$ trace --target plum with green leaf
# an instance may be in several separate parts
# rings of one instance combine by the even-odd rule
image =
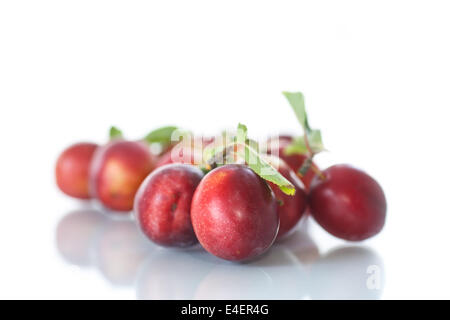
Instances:
[[[359,241],[367,239],[379,233],[382,229],[385,222],[387,207],[386,199],[383,190],[377,181],[364,172],[349,165],[334,165],[316,175],[310,184],[309,203],[311,214],[322,227],[334,236],[351,241]],[[299,92],[283,92],[288,100],[304,130],[304,139],[298,139],[290,147],[299,150],[307,150],[309,156],[308,161],[299,171],[304,171],[311,165],[314,155],[323,150],[323,146],[321,138],[320,131],[311,129],[309,125],[305,108],[303,94]]]
[[[191,207],[191,217],[195,233],[199,241],[206,250],[212,254],[223,259],[237,261],[252,259],[264,253],[274,242],[278,233],[279,223],[279,218],[275,196],[267,182],[271,182],[277,185],[281,191],[291,195],[296,194],[295,186],[266,161],[250,144],[247,138],[247,128],[239,123],[236,139],[216,151],[220,157],[213,156],[208,162],[214,169],[204,177],[195,191]],[[228,164],[217,167],[216,159],[220,159],[224,153],[236,151],[245,164]]]

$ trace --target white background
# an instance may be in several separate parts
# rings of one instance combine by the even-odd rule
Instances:
[[[0,1],[0,216],[0,298],[107,298],[240,297],[257,298],[262,291],[277,299],[288,293],[288,298],[345,297],[354,279],[343,276],[364,259],[352,262],[351,254],[310,264],[302,255],[303,264],[297,264],[295,252],[307,243],[301,239],[278,247],[258,265],[235,266],[206,257],[202,252],[181,254],[149,247],[143,257],[127,246],[124,253],[114,244],[102,251],[96,243],[88,266],[79,267],[66,261],[58,250],[56,231],[59,221],[70,212],[86,205],[66,198],[55,188],[53,172],[57,154],[69,144],[81,140],[105,142],[110,124],[120,126],[129,138],[137,139],[153,128],[168,124],[176,124],[204,134],[213,134],[224,128],[234,128],[239,121],[248,125],[250,136],[261,137],[280,132],[301,133],[294,116],[280,92],[284,90],[300,90],[305,94],[311,125],[321,129],[328,152],[316,158],[322,168],[334,163],[349,163],[364,169],[376,178],[384,188],[388,201],[388,215],[385,229],[376,237],[365,242],[362,256],[381,264],[384,280],[382,290],[373,296],[358,288],[347,296],[366,298],[449,298],[449,180],[448,121],[450,102],[450,4],[446,1],[154,1],[4,1]],[[354,245],[332,238],[311,222],[310,234],[322,256],[342,245]],[[126,284],[119,285],[109,278],[121,277],[125,271]],[[98,263],[104,253],[106,274]],[[198,276],[191,276],[191,270],[200,270]],[[283,285],[294,284],[291,290]]]

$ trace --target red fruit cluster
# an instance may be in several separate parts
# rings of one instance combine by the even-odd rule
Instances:
[[[321,172],[312,159],[314,153],[308,143],[309,155],[285,151],[295,140],[290,136],[281,136],[275,144],[273,138],[269,139],[266,153],[259,155],[276,174],[276,179],[266,177],[256,168],[245,161],[236,161],[236,155],[250,147],[246,138],[235,137],[232,150],[234,163],[221,165],[199,162],[208,144],[215,140],[208,138],[196,138],[190,147],[182,144],[168,145],[161,155],[151,153],[148,142],[115,139],[102,146],[89,143],[79,143],[68,148],[60,156],[56,165],[56,179],[58,187],[67,195],[82,199],[94,198],[106,208],[116,212],[128,213],[134,208],[135,217],[139,227],[148,238],[159,245],[173,247],[187,247],[199,243],[211,254],[227,260],[238,261],[251,259],[262,254],[277,240],[289,234],[303,217],[307,207],[316,221],[332,235],[350,241],[360,241],[371,237],[380,232],[384,225],[386,213],[386,200],[380,185],[372,178],[362,171],[346,165],[335,165]],[[290,191],[285,189],[287,183]]]

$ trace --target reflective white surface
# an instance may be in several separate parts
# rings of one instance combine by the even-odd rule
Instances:
[[[370,247],[351,245],[339,246],[320,255],[319,249],[308,233],[308,221],[304,220],[293,233],[261,257],[253,261],[244,263],[234,263],[221,260],[210,255],[199,246],[187,250],[163,248],[153,245],[140,233],[131,219],[112,217],[99,211],[87,209],[71,211],[60,220],[56,229],[56,246],[61,257],[68,266],[74,266],[83,270],[96,269],[105,281],[114,287],[134,290],[137,299],[342,299],[376,299],[381,297],[384,284],[384,267],[381,257]],[[367,269],[374,265],[380,277],[376,287],[367,284],[372,274]]]
[[[280,0],[275,2],[257,0],[220,2],[207,0],[125,1],[93,0],[0,1],[0,298],[154,299],[159,298],[382,298],[450,298],[450,254],[449,150],[450,86],[449,1],[331,0],[316,1]],[[337,163],[348,163],[361,168],[377,179],[386,193],[388,208],[386,226],[379,235],[358,245],[332,238],[311,220],[306,231],[301,230],[253,263],[235,264],[218,260],[199,249],[186,252],[158,248],[140,238],[130,221],[113,219],[91,211],[90,205],[66,198],[56,189],[53,170],[57,156],[69,144],[79,141],[105,142],[109,126],[118,125],[129,139],[138,139],[152,129],[171,124],[194,130],[198,134],[210,135],[246,123],[250,137],[256,139],[279,133],[301,133],[298,123],[280,91],[304,91],[311,127],[321,129],[327,151],[315,159],[321,168]],[[377,290],[372,275],[378,270],[382,276]]]
[[[294,233],[272,247],[265,255],[251,262],[237,264],[215,258],[198,246],[187,250],[161,248],[149,242],[138,230],[131,218],[118,217],[100,211],[90,204],[71,200],[61,195],[52,185],[53,181],[47,181],[49,189],[37,190],[27,201],[17,202],[16,210],[7,215],[2,226],[2,260],[0,276],[0,298],[154,299],[334,299],[443,298],[447,297],[446,285],[450,282],[445,273],[450,263],[443,244],[448,235],[438,229],[447,227],[433,224],[434,232],[426,228],[431,225],[425,216],[416,221],[413,212],[409,224],[404,224],[404,214],[397,214],[398,201],[391,198],[387,224],[379,235],[362,243],[350,243],[334,238],[321,229],[311,218],[302,222]],[[51,210],[41,210],[47,201],[51,201]],[[45,197],[47,192],[54,196]]]

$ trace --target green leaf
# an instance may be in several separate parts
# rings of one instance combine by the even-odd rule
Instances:
[[[242,145],[246,144],[258,152],[259,152],[259,143],[256,141],[247,137],[249,136],[247,135],[248,131],[246,125],[239,123],[238,128],[236,135],[236,141],[237,143]]]
[[[236,135],[236,142],[240,144],[246,144],[247,140],[247,135],[248,131],[247,127],[243,124],[239,123]]]
[[[285,148],[284,153],[287,155],[297,154],[301,154],[308,155],[308,150],[306,146],[305,141],[303,136],[294,139],[292,143]],[[325,150],[322,140],[320,130],[312,130],[308,136],[308,141],[312,150],[315,154]]]
[[[283,176],[270,164],[258,153],[257,149],[258,147],[256,142],[252,140],[247,139],[247,135],[248,131],[246,126],[240,123],[239,122],[236,139],[236,144],[244,146],[244,150],[238,151],[239,155],[243,158],[247,165],[257,174],[262,178],[275,184],[285,193],[289,195],[295,195],[295,189],[294,185]]]
[[[262,178],[275,184],[287,195],[294,195],[296,191],[294,185],[282,175],[271,165],[257,153],[254,149],[247,145],[245,145],[245,150],[242,155],[247,165],[257,174]]]
[[[109,136],[110,140],[121,138],[123,138],[123,134],[121,130],[114,126],[111,126],[109,132]]]
[[[308,154],[308,150],[307,148],[303,137],[297,137],[297,138],[283,150],[284,154],[288,156],[291,155],[298,154],[302,154],[306,155]]]
[[[300,92],[283,92],[283,94],[287,99],[291,106],[298,120],[302,126],[305,132],[306,133],[310,133],[311,129],[308,122],[305,105],[304,99],[304,95]]]
[[[322,140],[321,130],[312,129],[308,135],[308,140],[310,144],[310,146],[314,153],[318,153],[324,150],[325,150]]]
[[[223,153],[227,153],[229,151],[233,152],[237,148],[237,153],[246,163],[249,168],[262,178],[275,184],[285,193],[289,195],[294,195],[296,190],[294,185],[282,175],[268,162],[258,153],[258,145],[256,141],[247,138],[248,129],[244,124],[239,123],[235,139],[231,142],[223,145],[207,148],[204,152],[204,159],[209,162],[215,158],[219,159],[223,157]]]
[[[309,145],[313,153],[315,154],[325,150],[322,140],[321,134],[320,130],[311,129],[309,124],[305,106],[304,97],[301,92],[283,92],[283,94],[287,99],[291,106],[295,114],[303,129]],[[308,154],[308,149],[305,141],[305,137],[299,137],[294,140],[293,143],[286,148],[285,151],[287,155],[292,154]]]
[[[252,148],[259,153],[260,147],[258,142],[254,140],[250,139],[247,139],[246,143]]]
[[[152,131],[146,135],[144,139],[143,140],[150,144],[153,143],[159,143],[165,145],[169,145],[172,141],[171,142],[172,135],[178,128],[174,126],[165,126]]]

